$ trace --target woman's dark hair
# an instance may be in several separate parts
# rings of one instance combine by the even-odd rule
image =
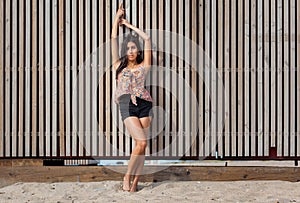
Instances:
[[[120,74],[124,68],[127,67],[128,63],[127,50],[127,44],[130,42],[136,43],[135,44],[139,52],[138,56],[137,54],[137,60],[136,58],[137,63],[141,63],[143,60],[143,51],[141,48],[139,40],[137,35],[131,34],[130,32],[125,38],[122,44],[121,53],[120,61],[122,62],[120,64],[116,71],[116,79],[118,79],[119,72]]]

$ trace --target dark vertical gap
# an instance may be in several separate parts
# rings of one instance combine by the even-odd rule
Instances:
[[[209,59],[210,57],[209,66],[209,86],[211,90],[212,89],[212,81],[211,83],[212,75],[213,71],[211,71],[212,65],[212,49],[214,48],[213,46],[212,39],[213,35],[212,30],[212,22],[213,24],[212,15],[212,2],[211,0],[209,7],[209,20],[210,24],[209,25],[210,41],[208,47],[209,45]],[[209,103],[209,123],[210,127],[212,123],[212,109],[213,105],[212,100],[212,93],[210,89],[209,91],[208,91]],[[209,142],[209,156],[213,156],[212,151],[212,137],[215,136],[211,133],[213,132],[208,132],[210,133],[209,136],[210,137]]]
[[[232,46],[231,42],[232,38],[231,34],[232,26],[231,18],[232,14],[231,5],[232,4],[231,0],[229,2],[229,27],[230,33],[228,33],[229,35],[229,67],[231,71],[229,73],[229,87],[231,87],[232,83],[232,71]],[[229,107],[229,129],[230,137],[229,144],[230,142],[229,153],[231,157],[232,155],[232,127],[231,122],[232,124],[232,110],[231,106],[232,102],[231,93],[232,95],[231,88],[229,88]]]
[[[215,61],[216,69],[215,67],[216,73],[215,72],[216,82],[216,107],[215,105],[216,113],[216,120],[215,123],[217,127],[218,125],[218,123],[220,111],[218,107],[219,107],[218,103],[219,99],[219,93],[218,95],[219,90],[218,86],[220,81],[219,82],[218,74],[220,70],[219,69],[219,58],[220,56],[218,55],[219,51],[219,16],[218,12],[219,6],[219,1],[217,1],[216,4],[216,9],[214,12],[214,13],[216,16],[216,34],[215,32],[216,40],[216,46],[215,44],[216,50],[216,63]],[[217,128],[218,130],[216,131],[215,138],[216,141],[215,150],[217,154],[215,155],[219,156],[219,150],[218,152],[219,146],[219,142],[218,144],[219,138],[219,133],[220,133],[218,128]]]
[[[36,42],[37,40],[36,46],[37,60],[36,58],[37,63],[36,66],[37,66],[36,85],[36,124],[36,156],[38,157],[40,156],[39,147],[39,139],[40,135],[39,128],[39,105],[40,107],[39,100],[39,89],[42,87],[39,87],[39,71],[40,73],[42,66],[41,68],[40,58],[42,57],[41,55],[43,54],[42,50],[38,50],[39,44],[40,35],[39,30],[39,23],[41,19],[39,19],[39,1],[37,1],[36,4],[36,20],[37,18],[36,25]],[[42,35],[41,37],[43,37]]]
[[[281,50],[280,50],[282,54],[281,56],[282,60],[281,61],[281,65],[280,69],[282,72],[281,88],[282,90],[282,98],[280,98],[282,102],[280,103],[282,103],[281,107],[282,111],[282,123],[281,123],[283,128],[282,129],[281,133],[282,141],[282,155],[284,156],[285,143],[284,134],[284,114],[285,110],[284,105],[285,100],[284,98],[285,92],[284,85],[285,73],[286,75],[284,68],[284,63],[285,56],[284,58],[285,48],[285,40],[284,31],[286,28],[284,23],[285,19],[285,14],[284,10],[285,6],[285,4],[282,0],[282,8],[281,6],[282,12],[282,18],[281,20],[282,24],[282,28],[281,45]]]
[[[223,21],[222,22],[223,26],[222,43],[223,41],[222,54],[222,84],[225,84],[225,69],[226,71],[225,62],[225,51],[226,53],[225,46],[225,37],[226,33],[224,32],[225,28],[225,3],[226,2],[222,1],[222,5],[223,13],[222,17]],[[225,138],[226,134],[225,130],[225,126],[223,126],[222,129],[222,150],[223,150],[222,152],[224,156],[222,157],[225,157],[225,151],[226,153],[225,147],[226,149],[225,142]],[[225,107],[225,100],[226,100],[225,96],[225,92],[224,92],[222,96],[223,97],[222,106],[222,121],[225,121],[225,115],[224,111]],[[225,89],[223,90],[225,91]]]
[[[262,142],[262,154],[264,157],[265,153],[265,137],[267,132],[265,130],[265,109],[264,111],[265,103],[265,66],[265,29],[265,9],[264,11],[265,5],[265,1],[263,1],[262,4],[262,41],[262,68],[262,101],[261,99],[262,105]]]
[[[234,73],[232,74],[235,74],[236,81],[235,79],[235,84],[234,84],[236,88],[235,97],[236,108],[235,115],[236,120],[235,123],[235,128],[237,129],[236,138],[236,156],[239,156],[239,128],[238,123],[239,117],[239,93],[238,95],[239,89],[238,90],[239,84],[238,86],[239,78],[239,53],[239,46],[243,46],[238,44],[239,40],[239,17],[240,19],[239,12],[239,6],[238,8],[239,1],[236,1],[235,4],[235,8],[236,12],[235,17],[236,15],[235,22],[235,33],[236,37],[235,42],[235,48],[236,52],[235,63],[236,64]]]
[[[205,75],[205,63],[206,59],[205,55],[206,39],[205,32],[206,20],[205,16],[206,4],[205,2],[207,1],[203,1],[202,8],[203,6],[203,15],[202,13],[203,19],[203,38],[203,63],[202,61],[203,67],[203,87],[202,91],[203,93],[202,104],[205,104],[206,90],[204,81]],[[203,107],[203,113],[202,111],[203,119],[203,127],[202,144],[203,147],[202,151],[204,156],[205,156],[204,151],[205,153],[205,136],[206,132],[205,125],[205,107]]]
[[[298,121],[298,117],[297,115],[298,109],[299,107],[297,106],[298,102],[297,88],[294,89],[295,99],[295,119],[295,130],[296,134],[294,135],[295,137],[295,156],[297,156],[298,152],[300,149],[298,149],[297,145],[299,137],[297,135],[298,130],[299,126],[297,125]],[[295,38],[295,42],[294,40],[295,46],[295,77],[295,84],[299,83],[298,82],[297,77],[297,72],[298,72],[300,67],[298,67],[297,60],[298,57],[297,46],[299,46],[298,41],[299,39],[296,37]],[[297,17],[293,20],[295,20],[295,36],[296,36],[298,36],[299,32],[299,30],[297,29],[299,21],[298,21]],[[298,5],[298,1],[295,1],[295,16],[297,16],[297,11],[300,12],[299,10],[297,10]]]
[[[243,89],[242,94],[243,102],[242,106],[244,107],[242,109],[243,115],[241,119],[243,120],[242,123],[243,124],[242,130],[243,136],[242,141],[244,148],[243,146],[242,152],[242,156],[245,156],[246,152],[246,148],[249,147],[245,145],[245,124],[244,126],[245,120],[245,105],[245,93],[244,89],[245,85],[245,51],[245,17],[245,3],[244,1],[243,8],[243,20],[242,37],[243,35],[242,39],[243,47],[242,54],[243,52],[243,57],[242,78],[243,83],[242,84]]]
[[[16,100],[16,121],[15,119],[16,125],[16,152],[17,158],[19,155],[19,97],[17,97]],[[17,92],[21,91],[19,89],[19,53],[19,43],[20,45],[18,38],[19,40],[19,36],[17,33],[17,38],[16,45],[17,49],[16,53],[17,61],[16,66],[15,68],[17,69],[16,82],[16,90]],[[16,32],[19,33],[19,15],[17,15],[16,24]],[[16,10],[17,14],[20,14],[19,9],[19,1],[17,1],[16,4]],[[3,50],[0,50],[1,51],[4,53]]]
[[[199,56],[200,51],[199,46],[200,48],[199,38],[199,34],[197,33],[200,33],[199,27],[200,23],[199,18],[199,10],[200,4],[198,0],[196,3],[196,10],[195,8],[196,14],[196,41],[197,47],[196,52],[196,56]],[[196,90],[197,106],[199,103],[199,89],[200,81],[199,83],[200,75],[198,74],[199,66],[199,57],[197,57],[193,60],[196,60],[196,81]],[[201,128],[197,127],[196,136],[195,143],[196,141],[196,153],[198,158],[200,158],[199,155],[199,145],[200,129]],[[197,112],[196,115],[196,126],[198,126],[199,120],[199,112]],[[199,109],[197,110],[200,110],[200,108],[198,107]],[[172,15],[171,18],[172,20]]]
[[[289,34],[288,48],[289,52],[288,57],[289,65],[288,78],[288,87],[289,95],[288,93],[289,100],[289,104],[288,115],[291,115],[291,108],[292,104],[291,99],[291,72],[293,68],[294,67],[291,67],[291,48],[291,12],[292,12],[290,8],[291,8],[290,6],[291,4],[289,0],[288,2],[289,13],[288,18],[288,36]],[[288,134],[289,132],[289,157],[291,154],[291,146],[292,148],[291,141],[291,135],[292,137],[294,132],[291,133],[291,121],[292,123],[294,119],[291,119],[291,117],[289,117]]]

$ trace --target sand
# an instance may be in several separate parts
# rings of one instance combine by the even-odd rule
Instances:
[[[85,183],[81,182],[65,183],[24,183],[22,182],[0,188],[0,202],[77,202],[175,202],[173,201],[182,202],[300,202],[300,182],[270,181],[237,181],[233,182],[179,181],[169,181],[153,183],[140,183],[138,187],[139,191],[135,193],[125,192],[121,190],[121,182],[117,181],[103,181],[101,182],[93,182]]]

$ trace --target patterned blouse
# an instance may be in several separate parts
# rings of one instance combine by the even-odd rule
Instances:
[[[146,72],[144,66],[141,66],[137,68],[133,70],[132,70],[126,67],[125,67],[122,71],[118,76],[118,82],[117,89],[115,95],[115,99],[116,103],[119,103],[119,97],[122,95],[126,94],[130,94],[131,96],[131,100],[133,104],[137,105],[136,98],[137,97],[141,98],[148,101],[153,101],[151,96],[149,92],[146,90],[144,86],[146,74],[144,73]]]

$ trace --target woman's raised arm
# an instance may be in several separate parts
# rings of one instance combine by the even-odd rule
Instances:
[[[119,49],[117,37],[117,33],[120,21],[120,20],[124,14],[124,9],[122,3],[121,3],[114,19],[114,22],[112,27],[111,40],[112,59],[112,61],[114,69],[117,69],[118,64],[120,60],[119,51]]]

